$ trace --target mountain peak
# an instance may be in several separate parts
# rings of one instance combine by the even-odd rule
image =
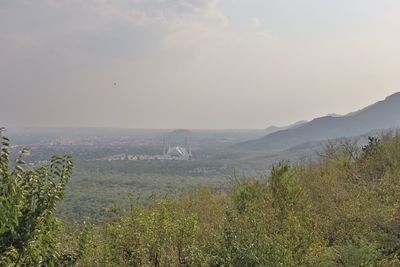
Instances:
[[[336,116],[331,114],[327,116],[316,118],[307,123],[302,124],[301,127],[294,127],[272,133],[260,139],[245,142],[237,145],[236,147],[247,148],[255,150],[267,150],[272,151],[280,150],[311,141],[319,141],[344,137],[358,136],[374,130],[379,130],[396,128],[400,127],[400,93],[400,92],[387,96],[385,100],[379,101],[356,112],[350,113],[345,116]]]
[[[400,101],[400,92],[397,92],[393,94],[385,98],[387,99],[384,100],[386,100],[397,99],[395,100],[399,99]]]

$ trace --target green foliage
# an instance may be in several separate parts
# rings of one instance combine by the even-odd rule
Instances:
[[[102,266],[184,266],[201,265],[205,260],[206,255],[202,251],[203,242],[201,239],[202,235],[198,226],[200,222],[201,218],[190,211],[193,205],[185,202],[180,203],[170,198],[166,197],[155,202],[146,208],[133,201],[129,210],[124,217],[116,216],[112,216],[98,231],[96,237],[104,242],[95,242],[96,246],[88,253],[99,255],[82,264],[86,265],[95,264]],[[110,253],[99,253],[99,251],[106,251]]]
[[[129,210],[112,215],[96,228],[94,245],[80,264],[87,267],[93,264],[99,266],[399,266],[400,260],[400,192],[400,135],[392,133],[377,139],[371,138],[369,144],[359,151],[353,144],[342,143],[337,146],[331,145],[319,161],[300,166],[291,166],[285,163],[281,163],[272,168],[270,175],[265,179],[251,179],[235,184],[230,192],[218,193],[205,189],[188,193],[182,196],[156,199],[146,206],[133,201]]]
[[[55,204],[62,196],[62,190],[70,174],[70,158],[54,158],[49,165],[26,171],[19,159],[11,171],[9,167],[8,140],[4,138],[1,165],[2,192],[1,199],[1,255],[4,263],[17,262],[21,265],[61,265],[69,262],[81,266],[221,266],[229,267],[264,266],[400,266],[400,135],[396,132],[383,135],[379,139],[370,137],[368,145],[360,149],[349,143],[330,145],[319,160],[304,165],[292,166],[284,162],[274,166],[267,177],[260,179],[249,179],[234,184],[230,191],[219,192],[205,188],[170,196],[154,197],[147,204],[131,197],[128,208],[113,207],[94,227],[82,227],[60,223],[54,218]],[[64,245],[60,245],[60,240],[65,240]],[[76,233],[82,233],[79,239]]]
[[[0,266],[28,266],[59,265],[76,260],[78,255],[64,256],[60,243],[61,229],[61,222],[54,217],[57,203],[63,196],[65,186],[72,172],[73,163],[71,156],[60,157],[55,155],[48,165],[43,165],[33,169],[26,169],[22,160],[25,150],[22,151],[16,160],[13,167],[10,166],[10,147],[9,140],[5,137],[1,137],[0,172]]]
[[[379,260],[380,254],[378,249],[375,244],[361,240],[355,244],[349,244],[341,248],[341,262],[343,266],[375,266]]]

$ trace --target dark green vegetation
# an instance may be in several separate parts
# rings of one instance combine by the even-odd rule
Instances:
[[[34,169],[24,169],[24,163],[22,157],[25,151],[22,151],[16,160],[13,168],[10,168],[9,139],[0,137],[1,145],[0,164],[0,266],[50,266],[72,264],[81,256],[88,236],[86,230],[82,232],[80,240],[71,235],[70,245],[77,243],[74,250],[62,245],[62,223],[55,216],[57,202],[63,197],[65,186],[72,172],[72,160],[70,156],[61,157],[55,156],[51,159],[50,163]]]
[[[106,213],[109,208],[115,205],[121,206],[125,206],[129,203],[128,195],[134,195],[141,203],[146,204],[153,198],[158,195],[170,194],[173,195],[180,195],[194,187],[201,187],[207,185],[218,190],[227,187],[222,181],[227,180],[227,178],[215,176],[201,176],[157,174],[151,174],[125,173],[114,170],[108,171],[82,170],[78,168],[71,179],[71,183],[67,186],[67,190],[65,200],[60,204],[59,215],[68,218],[79,220],[89,217],[96,220]]]
[[[267,166],[265,158],[261,160],[257,168],[251,159],[242,159],[240,153],[232,153],[226,150],[234,143],[262,136],[264,130],[233,130],[216,131],[198,130],[194,132],[186,131],[119,129],[21,129],[13,129],[6,132],[12,136],[13,143],[18,145],[13,151],[12,157],[17,156],[19,150],[25,146],[29,148],[30,154],[23,157],[28,164],[32,163],[37,165],[50,158],[54,154],[72,154],[75,161],[73,176],[66,187],[65,198],[60,204],[57,214],[67,218],[83,221],[87,216],[97,221],[112,205],[119,205],[123,206],[128,204],[128,194],[132,194],[143,203],[147,203],[154,195],[167,193],[175,195],[180,195],[187,191],[197,187],[208,186],[217,190],[226,189],[234,176],[255,175],[259,172],[265,173]],[[163,153],[163,136],[169,137],[178,144],[184,144],[186,134],[191,134],[193,143],[193,158],[189,161],[171,161],[149,160],[132,161],[124,160],[110,161],[104,158],[114,155],[126,154],[155,155]]]
[[[207,186],[217,191],[224,191],[231,188],[233,181],[255,176],[264,176],[272,164],[281,160],[290,159],[293,163],[302,160],[306,161],[310,155],[318,156],[312,149],[319,151],[323,149],[323,145],[319,144],[309,144],[283,152],[279,155],[253,156],[245,154],[238,159],[229,154],[214,154],[209,150],[197,151],[193,160],[186,161],[93,161],[82,159],[77,159],[73,176],[67,187],[65,199],[60,205],[58,214],[68,218],[82,220],[87,217],[97,220],[113,205],[124,206],[128,204],[128,194],[133,194],[142,204],[148,204],[155,195],[169,194],[178,196],[199,187]],[[212,155],[210,159],[200,154],[206,152]]]
[[[53,231],[55,226],[53,213],[56,201],[62,195],[58,193],[56,179],[69,176],[62,176],[66,167],[69,171],[69,159],[54,158],[54,163],[34,170],[24,169],[18,164],[14,171],[9,169],[7,157],[2,156],[2,196],[1,237],[14,236],[12,240],[18,240],[23,236],[30,236],[29,241],[13,246],[18,241],[1,242],[3,259],[11,255],[4,252],[11,251],[28,263],[50,262],[52,258],[56,264],[65,250],[70,251],[78,266],[400,266],[400,133],[392,132],[383,135],[379,138],[370,138],[368,144],[360,148],[349,143],[327,146],[318,160],[301,165],[291,166],[283,162],[275,166],[268,177],[238,181],[227,191],[219,192],[209,188],[199,189],[177,196],[169,195],[155,198],[144,205],[132,198],[127,209],[115,208],[106,213],[90,230],[85,230],[84,241],[77,241],[74,235],[78,226],[67,227],[62,231]],[[28,179],[17,178],[30,176],[49,186],[36,186],[34,192],[41,197],[31,203],[29,190],[18,181],[32,181]],[[37,218],[52,218],[37,220],[42,223],[29,227],[24,222],[33,216],[29,205],[44,203],[44,207]],[[29,193],[15,194],[13,190],[5,191],[11,186]],[[21,198],[21,205],[10,205],[12,198]],[[38,250],[30,250],[31,240],[40,246]],[[7,143],[3,148],[2,155],[7,155]],[[43,229],[52,234],[43,236]],[[15,207],[21,207],[20,211],[15,211]],[[23,231],[27,234],[14,234]]]
[[[315,160],[322,151],[325,145],[337,142],[336,138],[342,138],[342,143],[353,142],[359,145],[365,145],[366,136],[377,136],[382,130],[400,127],[400,94],[395,94],[379,102],[357,112],[342,116],[329,116],[316,119],[309,122],[304,121],[284,127],[271,127],[265,130],[155,130],[121,129],[14,129],[9,132],[17,147],[13,148],[11,156],[15,157],[20,149],[25,146],[29,147],[31,153],[24,158],[28,164],[38,165],[43,163],[54,154],[72,154],[76,162],[73,176],[66,189],[65,199],[60,205],[57,214],[66,218],[82,221],[87,217],[97,220],[113,205],[124,206],[128,205],[128,194],[132,194],[140,203],[149,204],[155,195],[170,194],[179,196],[198,187],[207,186],[217,191],[230,189],[233,181],[247,177],[262,176],[268,173],[274,163],[284,160],[289,161],[293,164],[304,164],[311,160]],[[189,136],[192,143],[193,157],[188,161],[141,160],[137,161],[123,160],[109,160],[116,155],[162,155],[167,141],[173,146],[177,145],[184,146]]]

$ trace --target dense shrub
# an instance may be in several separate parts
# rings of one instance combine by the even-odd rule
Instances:
[[[50,163],[33,169],[25,169],[22,158],[24,150],[16,160],[13,167],[10,166],[10,158],[9,139],[0,136],[1,141],[0,164],[0,266],[51,266],[72,263],[79,257],[82,250],[65,250],[61,242],[64,236],[62,223],[54,217],[57,203],[63,196],[65,186],[72,172],[72,160],[70,156],[61,157],[55,156],[51,159]],[[82,249],[89,233],[85,230],[79,243]]]
[[[95,244],[80,264],[84,266],[289,266],[400,266],[400,136],[396,133],[388,133],[379,138],[370,138],[368,144],[360,149],[353,144],[347,143],[331,144],[318,161],[299,166],[291,166],[285,163],[277,164],[266,179],[251,179],[235,184],[229,193],[214,193],[206,188],[186,194],[183,198],[168,197],[156,200],[148,206],[142,206],[133,201],[130,210],[110,217],[94,231]]]
[[[400,136],[396,131],[377,138],[371,138],[366,146],[359,148],[353,143],[330,144],[319,160],[300,166],[281,163],[273,167],[268,177],[261,179],[250,179],[235,183],[229,192],[214,192],[206,187],[180,196],[167,196],[155,199],[147,205],[143,205],[132,199],[128,209],[113,208],[91,231],[85,230],[82,239],[74,237],[70,230],[62,230],[54,216],[55,204],[62,196],[63,188],[70,174],[72,165],[69,157],[61,158],[55,157],[49,165],[30,170],[23,169],[21,159],[10,171],[8,153],[8,141],[4,138],[1,159],[1,189],[0,252],[2,263],[13,262],[22,265],[61,265],[67,262],[74,262],[79,266],[286,266],[400,266]],[[61,246],[61,237],[65,242]]]

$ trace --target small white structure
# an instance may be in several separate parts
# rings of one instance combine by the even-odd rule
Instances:
[[[186,149],[180,146],[176,146],[174,147],[170,147],[167,152],[166,155],[172,157],[176,157],[187,158],[187,160],[190,156],[190,155]]]
[[[173,160],[189,160],[192,156],[192,140],[190,131],[184,130],[178,130],[171,133],[163,138],[163,153],[164,159]],[[183,143],[183,139],[184,137],[185,146],[179,145],[179,143]],[[171,143],[175,143],[172,147]],[[176,140],[170,140],[174,138]],[[176,139],[182,139],[178,141]]]

